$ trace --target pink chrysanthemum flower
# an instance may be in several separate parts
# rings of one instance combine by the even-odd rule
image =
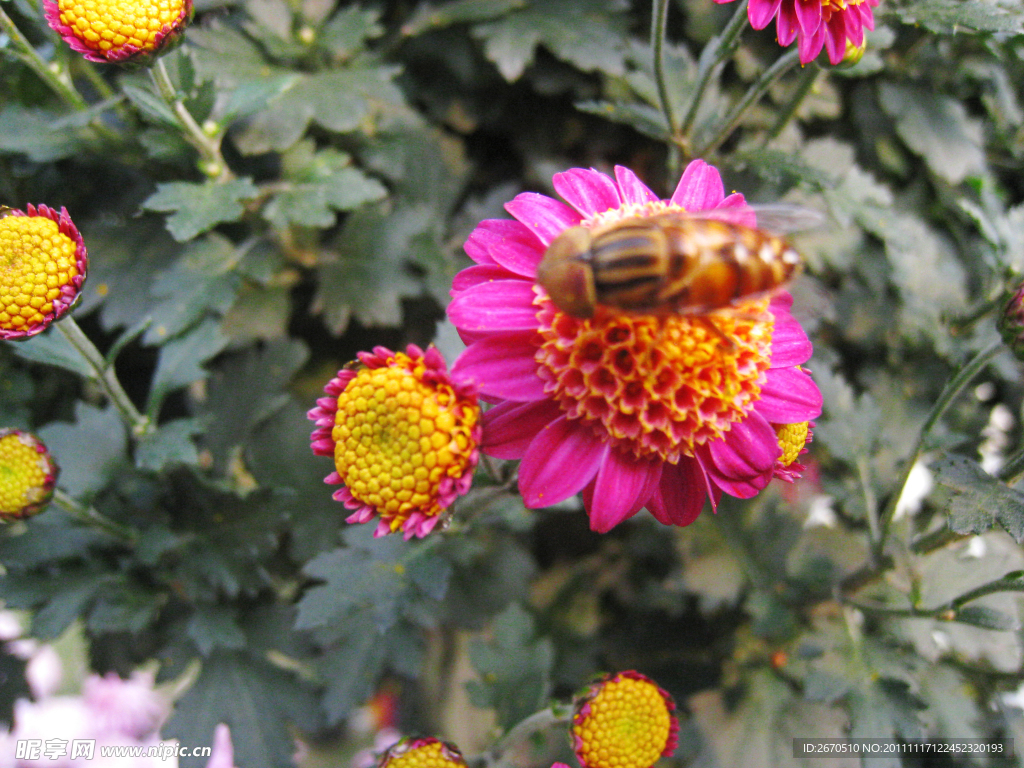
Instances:
[[[478,447],[481,437],[480,414],[474,387],[449,376],[443,356],[432,346],[425,352],[410,344],[405,354],[377,346],[372,353],[359,353],[360,367],[342,369],[324,389],[327,394],[307,416],[318,424],[312,435],[313,453],[333,457],[336,469],[325,482],[344,485],[333,496],[355,512],[346,519],[350,523],[364,523],[376,516],[380,519],[375,535],[379,536],[402,530],[406,539],[425,536],[439,523],[441,513],[459,496],[468,492],[479,456]]]
[[[24,519],[39,513],[46,508],[53,494],[59,469],[44,444],[35,436],[17,429],[0,428],[0,520]]]
[[[48,23],[74,51],[81,53],[88,61],[113,63],[141,59],[154,55],[166,49],[180,39],[193,14],[193,0],[43,0],[44,14]]]
[[[571,733],[573,748],[583,768],[651,768],[660,757],[672,755],[677,746],[679,725],[674,703],[670,695],[645,676],[635,671],[627,671],[605,677],[588,687],[576,702]]]
[[[855,49],[864,46],[864,29],[874,30],[873,8],[878,5],[879,0],[749,0],[748,15],[751,26],[758,30],[764,29],[775,17],[777,40],[784,47],[788,46],[797,38],[800,62],[806,64],[818,56],[824,45],[832,65],[839,64],[847,54],[847,42]],[[714,0],[720,4],[733,0]]]
[[[67,313],[79,297],[87,269],[87,252],[81,236],[64,207],[59,213],[44,205],[27,205],[27,212],[0,207],[0,339],[23,339],[36,335]]]
[[[82,698],[92,717],[93,726],[97,733],[129,737],[133,739],[142,740],[154,735],[169,713],[169,703],[154,690],[154,675],[147,672],[134,672],[127,681],[111,671],[104,676],[89,675],[83,683]]]
[[[786,292],[737,304],[736,309],[703,316],[677,314],[641,315],[618,312],[599,306],[593,318],[578,319],[559,311],[535,281],[537,267],[549,243],[567,227],[600,225],[657,212],[721,209],[715,216],[753,225],[755,216],[738,193],[726,197],[718,171],[701,161],[691,162],[670,200],[659,200],[630,170],[617,166],[615,180],[594,170],[574,169],[554,176],[554,187],[570,206],[536,193],[522,193],[505,206],[515,220],[485,220],[469,236],[465,248],[476,264],[455,277],[448,313],[469,346],[452,367],[454,376],[476,383],[483,398],[496,403],[484,416],[484,451],[501,459],[522,459],[518,483],[528,508],[553,505],[581,491],[594,531],[606,532],[645,506],[663,524],[688,525],[698,516],[708,495],[714,508],[722,492],[741,498],[753,497],[770,481],[783,454],[774,425],[806,423],[820,414],[821,393],[801,366],[813,352],[809,339],[789,311],[793,298]]]

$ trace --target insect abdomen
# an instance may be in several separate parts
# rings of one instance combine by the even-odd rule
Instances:
[[[656,308],[660,302],[660,290],[664,284],[668,254],[666,237],[660,230],[646,226],[629,226],[607,231],[594,238],[590,248],[589,262],[593,271],[598,302],[631,310],[642,311]]]

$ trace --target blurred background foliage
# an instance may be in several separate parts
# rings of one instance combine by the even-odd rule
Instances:
[[[524,716],[574,691],[597,671],[636,668],[673,693],[685,717],[675,766],[794,765],[790,738],[850,735],[889,738],[1016,737],[1024,755],[1020,602],[1024,584],[1024,494],[1020,489],[1022,369],[1006,350],[994,352],[993,311],[1024,268],[1024,10],[1011,0],[882,0],[864,57],[855,65],[795,67],[759,86],[761,75],[781,54],[773,30],[746,30],[733,50],[718,45],[736,6],[684,0],[669,5],[664,81],[675,116],[684,115],[708,74],[685,139],[673,141],[652,73],[651,3],[613,0],[471,0],[349,3],[332,0],[201,0],[184,45],[165,56],[166,83],[139,67],[89,65],[48,31],[36,0],[2,0],[2,7],[56,73],[83,95],[76,106],[52,92],[0,33],[0,201],[66,206],[85,237],[92,263],[77,321],[115,365],[129,395],[159,427],[142,438],[130,434],[61,335],[0,344],[0,424],[36,431],[62,466],[61,489],[125,527],[90,528],[58,508],[0,531],[0,600],[31,613],[31,635],[46,641],[79,632],[93,669],[124,674],[146,663],[184,690],[163,735],[207,745],[218,721],[231,724],[239,766],[290,766],[298,737],[308,764],[337,764],[361,744],[350,718],[381,687],[397,698],[400,730],[448,737],[473,754]],[[436,342],[451,362],[459,342],[443,319],[452,275],[467,263],[460,246],[473,226],[523,189],[551,193],[551,174],[569,167],[627,165],[664,196],[694,153],[720,167],[727,185],[759,203],[785,199],[829,212],[829,223],[796,239],[809,267],[793,287],[795,310],[816,343],[811,368],[826,399],[802,481],[745,502],[728,499],[687,529],[665,528],[644,513],[602,537],[575,504],[533,512],[499,487],[513,468],[500,466],[457,505],[454,529],[423,541],[373,540],[370,526],[347,528],[324,480],[330,463],[310,454],[307,412],[331,375],[362,348]],[[941,419],[921,430],[946,383],[969,360],[981,361]],[[518,758],[526,766],[569,755],[558,737]],[[16,669],[2,687],[4,713],[21,690]],[[735,110],[753,84],[765,90],[745,111]]]

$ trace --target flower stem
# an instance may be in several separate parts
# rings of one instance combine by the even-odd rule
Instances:
[[[999,479],[1012,486],[1021,480],[1024,475],[1024,447],[1017,450],[1017,452],[1010,456],[996,474]]]
[[[804,67],[796,89],[780,113],[775,123],[766,135],[765,144],[779,136],[794,116],[807,95],[811,92],[821,73],[821,69],[816,64],[812,63]]]
[[[77,110],[83,110],[88,107],[87,103],[74,87],[60,77],[57,71],[41,58],[36,50],[24,36],[0,5],[0,29],[10,37],[16,48],[18,58],[37,74],[49,87],[53,91],[69,105]]]
[[[932,429],[953,402],[994,357],[1003,349],[1002,341],[997,341],[975,355],[946,385],[939,398],[930,411],[920,431],[914,447],[906,461],[896,490],[890,496],[881,519],[881,531],[875,547],[876,555],[881,555],[898,502],[904,491],[910,475],[923,450],[926,440]]]
[[[117,377],[113,365],[106,362],[95,346],[76,323],[73,317],[67,316],[55,325],[81,355],[93,370],[96,380],[102,387],[111,401],[118,410],[134,437],[140,437],[152,432],[154,428],[152,421],[140,413],[125,392]]]
[[[735,50],[739,42],[739,37],[747,23],[747,0],[741,0],[728,24],[721,34],[710,41],[700,56],[698,68],[698,82],[680,129],[680,135],[685,142],[689,142],[690,135],[704,94],[711,78],[718,68]]]
[[[128,527],[112,520],[91,507],[86,507],[60,489],[55,489],[52,501],[73,517],[85,524],[99,529],[125,543],[132,544],[136,541],[136,534]]]
[[[772,83],[798,62],[799,58],[799,49],[793,48],[777,59],[771,67],[763,72],[751,85],[730,114],[723,122],[712,139],[694,153],[700,156],[706,156],[715,151],[732,133],[750,107],[765,93]]]
[[[184,100],[178,93],[170,79],[163,58],[159,58],[150,69],[150,74],[161,96],[172,110],[183,128],[184,137],[199,153],[211,176],[220,182],[228,181],[234,177],[222,155],[220,147],[220,138],[211,137],[200,126],[184,104]]]
[[[678,130],[669,98],[664,69],[664,48],[669,0],[655,0],[652,6],[651,39],[651,46],[653,53],[653,71],[658,91],[660,104],[671,136],[675,139],[678,135]]]
[[[511,728],[508,732],[489,749],[478,756],[466,761],[472,766],[478,766],[485,768],[498,764],[504,754],[536,733],[547,728],[568,724],[572,721],[573,713],[572,708],[555,704],[550,707],[531,714]]]

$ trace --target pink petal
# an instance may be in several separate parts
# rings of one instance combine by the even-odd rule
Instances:
[[[561,202],[537,193],[525,192],[518,195],[511,201],[505,204],[505,209],[537,236],[545,247],[565,229],[579,224],[583,220],[572,208]]]
[[[483,437],[480,447],[489,455],[505,460],[520,459],[524,456],[531,442],[545,425],[562,415],[561,409],[553,401],[546,399],[541,401],[523,403],[511,401],[505,401],[489,409],[483,416]]]
[[[529,508],[538,508],[555,504],[579,492],[594,476],[610,450],[590,428],[582,425],[578,420],[571,421],[564,415],[544,427],[531,444],[519,467],[519,486],[525,505]]]
[[[824,42],[826,25],[822,24],[811,34],[799,36],[798,43],[799,56],[801,64],[807,64],[816,58],[822,49]]]
[[[689,457],[683,457],[677,466],[668,465],[664,467],[658,489],[647,504],[647,508],[658,521],[666,525],[686,526],[695,521],[702,511],[707,494],[706,477],[698,461]]]
[[[643,204],[655,201],[659,199],[638,177],[632,170],[626,167],[617,165],[614,169],[616,180],[624,203],[631,204]],[[730,3],[733,0],[721,0]]]
[[[872,2],[868,1],[855,8],[855,12],[859,14],[863,26],[870,30],[874,30],[874,20],[872,8],[869,6],[877,5],[877,2]]]
[[[451,301],[447,310],[449,319],[458,327],[471,331],[478,330],[511,331],[536,329],[538,325],[536,316],[537,308],[531,304],[535,296],[532,282],[518,279],[480,283],[462,292]]]
[[[706,446],[713,464],[704,468],[716,477],[721,476],[728,479],[748,479],[771,471],[777,458],[781,453],[775,432],[767,420],[755,410],[747,415],[746,419],[732,424],[730,431],[726,432],[721,439],[710,443]]]
[[[590,519],[590,528],[599,533],[605,533],[637,512],[650,498],[661,475],[663,462],[658,458],[640,460],[612,449],[598,470],[591,492],[583,497]]]
[[[553,176],[553,185],[556,192],[583,216],[587,217],[621,206],[622,201],[615,183],[606,175],[592,169],[574,168]]]
[[[212,749],[210,757],[205,768],[232,768],[234,764],[233,746],[228,725],[221,723],[215,727]]]
[[[790,45],[796,37],[798,27],[795,12],[793,5],[794,0],[783,0],[783,4],[781,5],[777,16],[776,29],[776,33],[779,44],[784,47]]]
[[[832,17],[825,26],[824,35],[824,42],[828,55],[831,64],[835,65],[841,62],[845,55],[847,34],[846,33],[845,13],[833,13]]]
[[[774,293],[770,301],[769,309],[776,317],[777,322],[779,320],[782,313],[789,314],[794,300],[792,294],[785,290]]]
[[[765,488],[772,478],[772,473],[767,473],[746,479],[738,479],[725,477],[712,468],[708,471],[713,483],[717,485],[721,490],[736,498],[745,499],[752,498]]]
[[[769,369],[766,382],[762,386],[760,399],[755,405],[755,411],[772,423],[787,424],[810,421],[820,416],[822,407],[822,394],[808,373],[796,367]]]
[[[525,277],[534,278],[536,274],[536,268],[544,252],[544,246],[531,231],[519,221],[495,219],[482,222],[474,232],[477,242],[485,247],[490,258],[496,263],[507,268],[511,272]]]
[[[480,241],[485,231],[481,227],[485,222],[481,222],[470,234],[463,247],[468,257],[478,264],[494,264],[493,260],[489,254],[486,244]]]
[[[748,18],[752,28],[756,30],[760,30],[765,28],[776,14],[778,10],[781,0],[750,0],[748,8]]]
[[[543,383],[537,374],[537,365],[533,357],[539,342],[536,333],[519,331],[494,334],[473,343],[461,353],[452,366],[451,372],[452,378],[474,384],[482,395],[524,402],[545,399]]]
[[[822,22],[822,0],[795,0],[795,5],[794,9],[798,25],[802,34],[809,35],[814,33]]]
[[[681,206],[686,210],[692,212],[703,211],[717,206],[724,199],[724,187],[717,169],[698,159],[691,162],[685,170],[671,198],[671,202]]]
[[[774,369],[795,366],[806,362],[813,352],[813,346],[799,322],[791,318],[781,321],[777,316],[773,330],[770,367]]]
[[[505,268],[492,264],[479,264],[464,269],[457,273],[453,279],[452,286],[449,293],[453,297],[475,285],[486,282],[509,279],[513,276]]]

